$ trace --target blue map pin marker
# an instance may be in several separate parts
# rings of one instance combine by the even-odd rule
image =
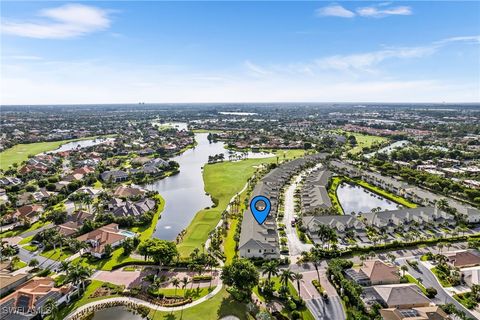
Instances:
[[[270,201],[267,197],[263,196],[256,196],[251,200],[250,205],[250,209],[254,217],[259,224],[263,224],[269,214],[271,209],[271,205]],[[257,209],[256,204],[259,202],[263,202],[265,206],[263,210],[261,210]]]

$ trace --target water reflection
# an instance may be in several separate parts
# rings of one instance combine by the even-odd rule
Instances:
[[[372,209],[379,208],[383,211],[400,209],[402,206],[371,192],[360,186],[348,184],[349,183],[342,183],[337,190],[337,196],[345,214],[357,213],[361,212],[364,213],[371,212]]]
[[[209,196],[205,195],[202,172],[202,168],[208,161],[208,157],[221,153],[225,154],[225,160],[229,160],[230,156],[234,159],[243,155],[234,152],[233,154],[224,148],[224,142],[209,143],[207,137],[209,133],[197,133],[195,137],[198,145],[193,149],[191,149],[172,159],[180,163],[180,173],[174,176],[159,180],[144,187],[148,189],[158,191],[166,201],[165,207],[157,224],[154,236],[161,239],[174,240],[179,233],[187,227],[197,212],[213,204]],[[274,156],[273,154],[267,153],[257,153],[247,152],[244,156],[248,158],[265,158]]]

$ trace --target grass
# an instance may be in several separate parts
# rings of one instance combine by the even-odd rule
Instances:
[[[100,136],[94,136],[92,137],[86,137],[78,139],[64,140],[59,141],[43,142],[34,143],[26,144],[19,144],[5,150],[0,153],[0,169],[5,170],[15,163],[19,164],[23,161],[27,160],[30,155],[36,155],[40,153],[54,150],[66,143],[71,142],[83,140],[94,139]]]
[[[111,271],[114,266],[121,263],[127,262],[131,262],[142,261],[142,260],[135,259],[128,256],[123,255],[123,248],[118,248],[114,250],[111,256],[107,258],[99,259],[91,257],[92,258],[86,257],[79,257],[73,260],[72,263],[79,263],[84,266],[98,270]]]
[[[110,295],[102,297],[93,298],[89,298],[95,291],[102,286],[103,282],[96,280],[92,280],[90,284],[87,286],[85,291],[80,299],[70,303],[60,310],[60,313],[58,319],[64,319],[69,313],[78,308],[86,304],[91,302],[105,299],[114,297],[119,295]]]
[[[228,316],[234,316],[242,320],[254,319],[249,317],[246,305],[237,301],[232,298],[225,288],[223,288],[218,294],[194,307],[184,309],[184,311],[166,312],[151,310],[149,315],[149,319],[156,320],[174,320],[178,319],[201,320],[216,320]]]
[[[22,239],[18,244],[21,245],[30,243],[33,240],[34,236],[34,235],[27,237]]]
[[[409,283],[416,284],[421,290],[424,295],[427,295],[426,289],[423,285],[423,284],[418,281],[417,279],[412,276],[406,273],[404,277],[408,280]]]
[[[48,223],[50,223],[48,221],[42,222],[43,221],[38,221],[34,223],[33,223],[30,227],[26,229],[23,227],[17,228],[0,233],[0,239],[8,237],[13,237],[18,236],[22,234],[36,230],[42,227]]]
[[[35,245],[26,245],[22,247],[22,248],[31,252],[34,252],[38,250],[38,247]]]
[[[151,237],[154,231],[161,213],[164,209],[165,204],[165,200],[159,195],[155,195],[156,199],[159,203],[157,207],[157,210],[153,216],[151,224],[148,226],[144,226],[132,227],[130,231],[141,234],[140,235],[138,239],[143,240],[147,239]]]
[[[336,176],[332,177],[331,182],[328,189],[328,194],[330,198],[333,207],[339,214],[343,215],[344,211],[337,196],[337,190],[340,184],[342,183],[343,179],[342,177],[341,177]]]
[[[161,289],[157,290],[155,293],[159,294],[160,293],[166,296],[174,296],[174,295],[183,297],[188,298],[192,298],[192,300],[196,300],[204,296],[213,291],[215,287],[208,288],[208,287],[204,288],[200,288],[196,287],[198,288],[182,289],[173,289],[175,288]]]
[[[368,147],[369,148],[376,144],[379,144],[388,141],[388,139],[384,137],[370,135],[359,133],[349,132],[345,132],[349,135],[353,135],[356,139],[357,143],[357,145],[348,151],[348,153],[355,154],[361,153],[362,152],[364,148]]]
[[[28,264],[23,261],[19,260],[19,261],[13,264],[12,267],[12,271],[14,271],[18,270],[27,266],[27,265]]]
[[[256,169],[253,167],[265,163],[274,163],[278,158],[275,157],[260,159],[250,159],[233,162],[228,161],[214,164],[208,164],[204,166],[203,177],[206,192],[219,202],[217,206],[201,210],[197,213],[188,227],[182,242],[178,245],[178,249],[182,257],[188,257],[191,252],[196,248],[201,248],[207,239],[209,234],[217,224],[221,217],[221,213],[225,210],[231,198],[243,188],[246,182],[254,173]],[[282,151],[277,153],[279,159],[289,159],[294,157],[303,155],[303,150],[289,150],[284,152]]]
[[[236,242],[234,238],[236,231],[237,226],[239,223],[239,219],[235,218],[230,220],[230,227],[228,230],[227,235],[224,241],[224,251],[226,259],[225,263],[228,264],[232,263],[233,260],[235,256],[236,250]]]
[[[302,315],[302,319],[307,320],[313,320],[314,318],[308,308],[305,307],[301,309],[297,309]],[[289,282],[288,285],[289,291],[291,296],[298,298],[300,296],[299,295],[296,288],[292,283],[293,282]],[[274,288],[278,291],[280,289],[281,285],[279,277],[272,277],[271,280],[274,284]],[[256,286],[253,290],[256,295],[258,296],[261,301],[265,302],[265,297],[260,294],[258,286]],[[282,312],[282,314],[288,317],[288,313],[284,312]]]
[[[72,255],[73,253],[66,249],[60,250],[62,249],[56,248],[58,249],[53,249],[40,253],[40,255],[46,258],[53,260],[60,261],[64,260]]]
[[[432,267],[434,268],[430,269],[432,273],[436,276],[437,280],[439,281],[442,287],[452,287],[452,284],[448,281],[442,276],[441,276],[436,267]]]
[[[417,206],[415,203],[411,202],[404,198],[396,195],[387,191],[372,185],[362,180],[355,179],[354,182],[355,183],[375,193],[401,205],[408,208],[416,208]]]

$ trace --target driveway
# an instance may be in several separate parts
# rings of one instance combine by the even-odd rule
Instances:
[[[424,265],[419,260],[418,267],[418,271],[410,267],[407,263],[408,258],[400,258],[395,261],[401,265],[405,265],[409,268],[408,272],[416,279],[420,278],[423,280],[422,284],[426,287],[432,287],[436,289],[438,293],[436,297],[431,300],[437,304],[441,304],[452,303],[460,310],[465,311],[466,315],[474,319],[478,318],[477,317],[451,296],[447,292],[439,283],[433,273]]]
[[[302,179],[302,175],[298,175],[295,179],[293,183],[289,185],[285,193],[284,202],[284,223],[286,226],[286,236],[288,240],[289,253],[290,257],[291,263],[295,263],[302,252],[306,251],[310,251],[313,245],[301,242],[297,235],[296,228],[292,227],[291,223],[295,218],[295,202],[294,200],[295,190],[301,181]]]
[[[60,262],[58,261],[49,259],[44,257],[40,255],[38,255],[20,247],[18,255],[20,259],[28,264],[31,260],[35,259],[39,261],[39,267],[43,268],[44,269],[46,268],[53,269],[57,268],[60,264]]]

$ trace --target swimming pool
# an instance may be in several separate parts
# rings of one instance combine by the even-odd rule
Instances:
[[[136,235],[136,233],[130,231],[124,230],[125,231],[121,231],[120,234],[125,236],[128,237],[135,237]]]

